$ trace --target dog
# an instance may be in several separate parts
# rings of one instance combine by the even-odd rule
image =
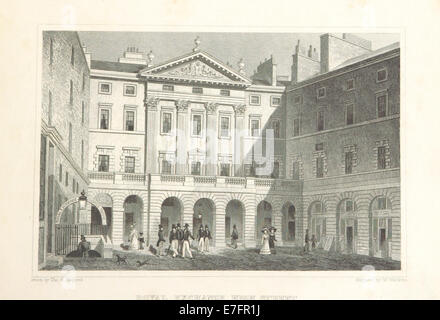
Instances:
[[[136,263],[138,267],[142,267],[140,266],[148,264],[148,260],[146,260],[142,262],[138,260],[137,261]]]
[[[119,245],[121,246],[120,247],[124,250],[129,250],[130,246],[128,245],[124,245],[123,243]]]
[[[126,256],[122,257],[120,255],[116,254],[117,261],[115,262],[118,264],[119,264],[123,263],[128,264],[127,259],[126,261],[127,257]]]

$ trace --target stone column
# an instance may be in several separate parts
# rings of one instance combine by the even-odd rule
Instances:
[[[148,233],[149,231],[149,242],[147,245],[149,246],[150,244],[154,246],[155,248],[158,238],[158,225],[160,224],[161,218],[161,213],[160,209],[155,209],[151,211],[150,210],[150,214],[149,219],[150,219],[149,228]],[[164,236],[168,237],[168,234]]]
[[[226,207],[222,204],[220,204],[220,205],[216,207],[215,216],[214,218],[215,222],[215,236],[214,234],[215,240],[214,238],[215,244],[214,242],[215,247],[220,248],[227,246],[226,245],[225,232],[225,225]]]
[[[160,99],[155,97],[148,97],[144,102],[146,113],[146,128],[145,126],[146,134],[146,140],[144,153],[145,155],[144,157],[146,173],[158,173],[159,168],[157,167],[158,163],[157,160],[158,156],[157,145],[157,136],[160,130],[160,129],[157,125],[160,121],[157,110]]]
[[[206,111],[206,154],[205,171],[205,175],[212,176],[216,175],[217,171],[216,169],[217,161],[217,139],[218,135],[217,124],[217,109],[218,105],[215,103],[208,103],[205,105]]]
[[[255,247],[256,245],[255,232],[255,220],[257,216],[257,207],[255,203],[255,201],[254,201],[247,205],[245,209],[244,228],[245,229],[244,242],[245,247]]]
[[[188,131],[188,106],[189,102],[185,100],[179,100],[175,102],[177,110],[176,127],[176,174],[187,174],[187,156],[188,142],[186,138]]]
[[[275,209],[272,213],[272,224],[277,230],[275,234],[276,234],[276,240],[277,240],[275,244],[276,246],[280,246],[283,244],[282,229],[282,213],[280,212],[280,208],[272,208]]]
[[[112,238],[113,244],[115,247],[119,247],[124,241],[123,236],[123,222],[124,210],[118,209],[119,210],[114,209],[113,211],[112,230]]]
[[[244,174],[243,170],[244,148],[244,135],[246,126],[245,125],[245,116],[246,106],[243,104],[234,106],[235,115],[234,142],[234,153],[233,158],[234,168],[234,176],[243,176]]]

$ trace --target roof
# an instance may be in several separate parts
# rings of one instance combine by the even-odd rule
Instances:
[[[146,67],[146,65],[138,64],[125,63],[115,62],[106,61],[92,60],[91,63],[91,69],[99,70],[112,71],[121,72],[134,73],[138,73],[138,72]]]

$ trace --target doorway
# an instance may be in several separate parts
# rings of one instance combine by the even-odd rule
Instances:
[[[351,226],[347,226],[346,230],[347,244],[347,249],[348,253],[353,253],[353,242],[354,236],[353,227]]]

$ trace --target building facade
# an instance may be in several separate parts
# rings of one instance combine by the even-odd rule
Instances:
[[[261,242],[261,228],[273,224],[279,231],[279,245],[303,245],[306,229],[318,238],[320,245],[328,249],[400,259],[399,64],[399,46],[371,51],[371,43],[348,34],[342,36],[322,35],[320,57],[315,49],[297,45],[293,59],[291,80],[277,75],[277,65],[272,57],[261,63],[251,77],[245,76],[243,60],[235,69],[200,49],[198,38],[195,47],[190,53],[155,65],[153,53],[145,54],[131,46],[117,62],[91,60],[88,176],[91,182],[88,195],[104,208],[110,236],[115,246],[127,241],[131,225],[144,234],[149,244],[156,244],[159,223],[163,225],[167,235],[172,224],[189,224],[193,231],[201,224],[211,227],[215,247],[226,246],[234,224],[239,232],[239,244],[252,248]],[[103,219],[93,207],[86,219],[99,224]]]
[[[89,113],[90,93],[89,89],[90,75],[89,68],[77,32],[56,32],[44,31],[43,35],[42,58],[42,108],[41,131],[40,166],[40,195],[39,218],[39,249],[38,262],[43,265],[49,255],[55,255],[55,229],[57,212],[64,202],[79,195],[82,190],[87,191],[89,182],[87,171],[89,124],[88,117]],[[65,210],[61,222],[67,224],[75,224],[78,220],[78,208],[75,204]]]

